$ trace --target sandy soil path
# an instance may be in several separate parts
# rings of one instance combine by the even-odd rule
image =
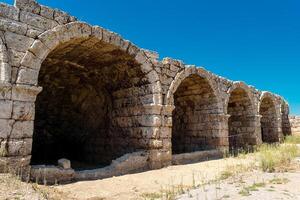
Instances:
[[[68,194],[70,197],[82,200],[89,199],[130,200],[136,200],[143,199],[141,195],[147,193],[159,192],[163,188],[168,187],[171,185],[177,185],[181,184],[185,185],[200,184],[202,181],[215,179],[218,174],[229,166],[244,165],[249,165],[253,164],[253,160],[249,159],[237,159],[230,158],[226,159],[216,160],[187,165],[171,166],[163,169],[144,172],[142,173],[127,175],[100,180],[79,182],[66,185],[56,186],[55,188]]]

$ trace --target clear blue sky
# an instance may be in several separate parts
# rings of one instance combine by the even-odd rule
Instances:
[[[159,52],[160,58],[171,57],[182,60],[186,63],[201,66],[219,75],[235,80],[242,80],[262,90],[269,90],[283,96],[290,102],[292,114],[300,114],[300,92],[299,88],[300,70],[300,4],[299,0],[221,0],[126,0],[75,0],[39,0],[39,3],[64,10],[84,21],[107,28],[118,33],[137,44],[138,46]],[[12,3],[12,0],[3,0],[8,3]]]

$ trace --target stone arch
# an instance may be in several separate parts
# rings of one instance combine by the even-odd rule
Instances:
[[[32,45],[25,54],[21,61],[21,66],[19,70],[16,83],[18,84],[33,85],[37,85],[38,81],[38,74],[42,63],[50,52],[54,49],[60,44],[64,43],[73,39],[94,37],[105,43],[113,45],[124,51],[135,58],[136,61],[141,65],[140,67],[143,73],[145,73],[148,81],[152,83],[159,81],[159,77],[156,71],[154,70],[152,62],[150,60],[143,51],[133,44],[128,41],[123,39],[118,35],[112,32],[106,30],[98,26],[91,26],[83,22],[72,22],[65,25],[60,25],[39,35]]]
[[[276,104],[276,97],[272,94],[268,92],[262,92],[261,97],[260,95],[259,109],[259,113],[261,116],[261,128],[262,142],[265,143],[270,143],[279,142],[280,140],[278,118],[279,120],[280,114],[277,109]]]
[[[213,91],[213,93],[217,98],[219,103],[221,102],[217,84],[214,83],[212,79],[212,75],[209,72],[202,68],[192,67],[186,67],[185,70],[182,71],[176,75],[169,88],[166,96],[164,101],[166,105],[174,105],[174,94],[179,86],[182,82],[183,80],[192,75],[196,75],[202,78],[207,80],[208,84],[209,84]],[[219,108],[221,107],[219,104]]]
[[[256,116],[256,110],[254,107],[254,99],[252,93],[251,88],[242,82],[234,82],[228,91],[228,97],[226,100],[226,113],[229,117],[228,122],[229,149],[234,152],[239,149],[245,149],[256,144],[255,134],[256,128],[255,124]]]
[[[290,112],[288,103],[283,99],[281,99],[281,125],[283,136],[286,136],[291,135],[291,126],[289,118],[289,112]]]
[[[27,51],[21,62],[21,66],[18,72],[16,85],[42,86],[43,90],[37,97],[35,104],[36,112],[34,127],[32,157],[31,164],[51,164],[63,157],[69,158],[77,169],[96,168],[109,164],[114,159],[128,153],[149,148],[147,139],[143,140],[142,136],[150,131],[156,120],[147,118],[147,111],[150,105],[162,104],[159,91],[160,84],[158,75],[153,68],[153,64],[143,51],[128,41],[124,40],[118,35],[96,26],[93,27],[83,22],[73,22],[58,26],[41,34]]]
[[[188,153],[198,151],[216,149],[219,145],[216,139],[219,133],[219,122],[218,120],[221,110],[216,88],[209,73],[204,70],[193,67],[191,67],[180,73],[179,73],[171,85],[166,98],[167,105],[174,105],[174,109],[172,115],[173,124],[172,129],[172,153],[175,154]]]
[[[9,55],[7,49],[5,40],[4,36],[1,31],[0,34],[0,82],[5,83],[10,83],[11,75],[11,67],[9,63]]]

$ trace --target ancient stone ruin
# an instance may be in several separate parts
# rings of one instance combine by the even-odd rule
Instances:
[[[41,5],[33,0],[15,0],[15,6],[0,3],[0,168],[2,172],[9,169],[15,172],[26,174],[33,180],[45,180],[49,183],[101,178],[163,167],[173,164],[180,164],[220,157],[227,151],[234,151],[240,149],[248,149],[263,142],[271,143],[282,141],[285,134],[291,134],[291,127],[289,117],[289,106],[283,98],[270,92],[260,91],[240,81],[232,81],[214,74],[201,67],[187,65],[180,61],[169,58],[158,60],[158,54],[138,47],[116,34],[105,29],[82,22],[62,11]]]

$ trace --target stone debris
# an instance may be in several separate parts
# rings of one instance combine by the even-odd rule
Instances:
[[[59,159],[58,162],[58,166],[63,168],[64,169],[70,169],[71,167],[71,161],[67,159],[61,158],[63,159]]]

